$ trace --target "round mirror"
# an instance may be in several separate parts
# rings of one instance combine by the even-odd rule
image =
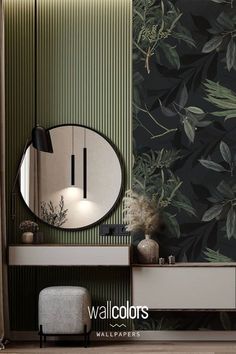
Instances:
[[[51,128],[50,132],[53,148],[53,153],[40,152],[33,148],[32,144],[27,148],[20,171],[20,188],[21,194],[26,204],[33,213],[43,221],[56,227],[68,229],[76,229],[85,228],[95,224],[106,216],[112,210],[118,199],[121,191],[122,183],[122,170],[120,161],[116,152],[108,140],[94,130],[82,126],[74,125],[64,125]]]

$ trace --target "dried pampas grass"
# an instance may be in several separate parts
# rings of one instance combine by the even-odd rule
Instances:
[[[151,234],[159,229],[161,224],[159,213],[158,209],[155,202],[148,199],[146,196],[140,195],[131,190],[126,192],[126,196],[123,199],[123,221],[127,224],[126,229],[128,231],[144,231],[145,234]]]

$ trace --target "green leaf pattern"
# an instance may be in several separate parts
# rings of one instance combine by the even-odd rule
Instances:
[[[236,0],[133,0],[133,107],[134,149],[133,190],[151,199],[158,207],[164,228],[155,236],[160,245],[160,252],[165,256],[172,253],[179,262],[236,262],[236,182],[235,177],[236,155],[236,39]],[[219,329],[223,330],[234,329],[236,321],[231,314],[220,312],[213,315],[204,313],[201,321],[195,320],[194,313],[188,323],[179,315],[151,314],[150,321],[143,321],[139,328],[150,329]],[[134,235],[134,241],[140,236]]]

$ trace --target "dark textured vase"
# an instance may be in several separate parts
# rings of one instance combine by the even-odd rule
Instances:
[[[159,255],[159,246],[157,242],[155,240],[151,239],[151,236],[149,235],[145,235],[145,239],[140,242],[137,246],[138,256],[139,263],[145,264],[149,264],[158,263]]]

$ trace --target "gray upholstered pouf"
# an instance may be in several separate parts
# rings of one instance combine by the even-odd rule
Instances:
[[[39,295],[39,326],[42,330],[42,334],[82,334],[86,330],[87,333],[91,330],[91,322],[88,311],[88,306],[91,306],[91,298],[88,290],[82,287],[66,286],[56,286],[54,287],[49,287],[42,290]]]

